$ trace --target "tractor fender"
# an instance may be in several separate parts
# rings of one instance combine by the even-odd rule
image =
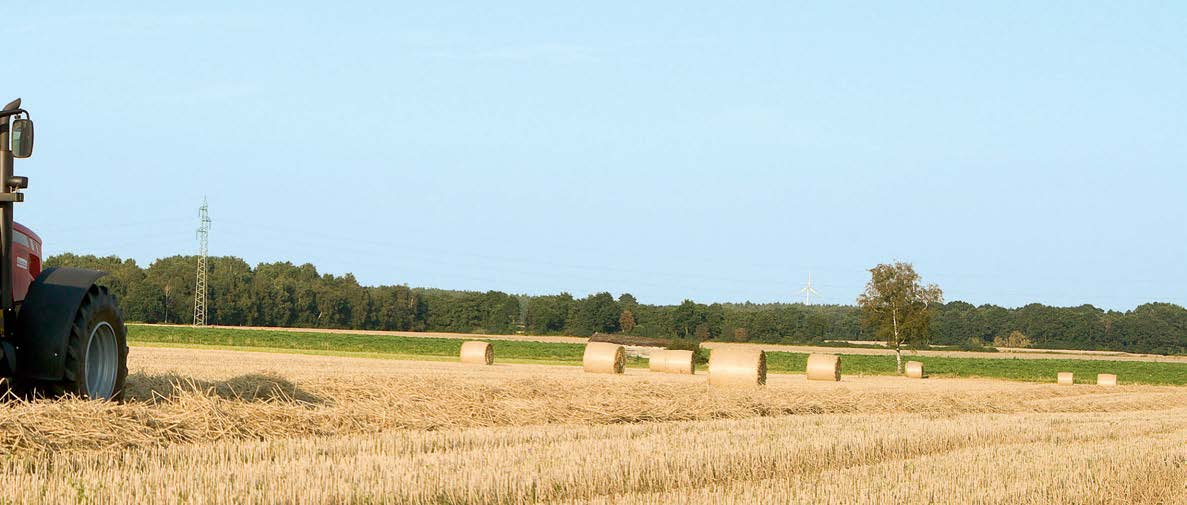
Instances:
[[[79,307],[84,297],[98,279],[107,274],[100,271],[62,267],[55,267],[43,271],[32,283],[17,315],[16,330],[11,339],[14,343],[16,363],[15,375],[24,378],[43,380],[61,380],[64,375],[65,354],[71,329]]]

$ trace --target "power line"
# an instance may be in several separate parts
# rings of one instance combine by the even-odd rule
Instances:
[[[203,203],[199,209],[200,223],[196,233],[199,243],[198,262],[196,276],[194,320],[193,326],[205,326],[207,313],[207,271],[208,237],[211,221],[208,215],[208,204],[204,196]]]

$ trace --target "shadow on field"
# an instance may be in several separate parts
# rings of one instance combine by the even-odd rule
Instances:
[[[231,400],[251,402],[290,401],[319,405],[324,403],[323,399],[300,388],[286,379],[275,375],[265,374],[247,374],[223,380],[204,380],[173,374],[148,375],[142,372],[127,375],[125,390],[125,399],[141,401],[175,401],[181,393],[199,393]]]

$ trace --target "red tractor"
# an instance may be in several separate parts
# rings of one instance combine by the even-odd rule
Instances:
[[[26,398],[71,395],[92,399],[122,400],[127,368],[126,329],[115,296],[95,282],[105,273],[99,271],[70,268],[41,269],[41,239],[29,229],[13,222],[14,204],[25,200],[20,190],[28,187],[28,178],[13,175],[13,159],[31,156],[33,145],[33,125],[18,98],[0,110],[0,265],[0,377],[5,377],[12,392]]]

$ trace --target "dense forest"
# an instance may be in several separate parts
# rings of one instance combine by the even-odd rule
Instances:
[[[688,300],[673,306],[641,304],[630,294],[597,293],[579,299],[567,293],[540,296],[516,295],[497,291],[470,292],[402,286],[361,286],[353,276],[322,274],[311,264],[263,263],[253,267],[237,257],[210,257],[208,283],[210,324],[462,332],[590,335],[595,332],[667,338],[686,338],[783,343],[809,343],[827,340],[864,340],[873,338],[861,325],[860,308],[840,305],[696,303]],[[1187,354],[1187,309],[1170,303],[1147,303],[1127,312],[1107,311],[1092,306],[1056,307],[1034,304],[1014,309],[952,301],[937,307],[931,322],[931,343],[977,348],[1014,331],[1022,332],[1034,347]],[[103,270],[110,273],[102,280],[119,298],[128,321],[183,323],[192,322],[195,256],[176,256],[159,259],[144,269],[129,259],[63,254],[48,258],[46,266],[70,266]]]

